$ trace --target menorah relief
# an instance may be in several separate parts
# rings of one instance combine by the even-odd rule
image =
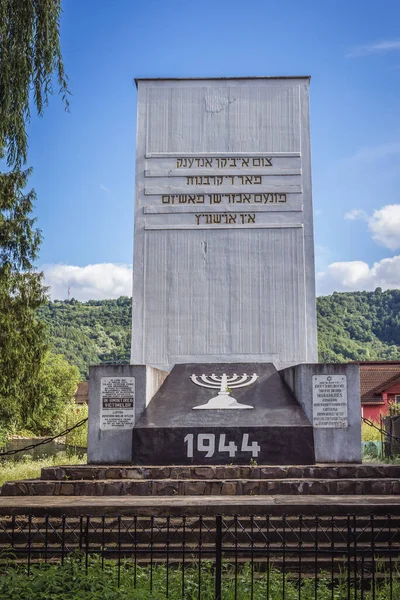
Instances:
[[[213,397],[205,404],[193,408],[195,409],[252,409],[253,406],[242,404],[230,395],[231,390],[248,386],[252,384],[258,379],[258,375],[254,373],[251,377],[246,374],[239,376],[235,373],[230,377],[225,373],[220,376],[214,374],[207,376],[203,374],[199,377],[193,374],[190,378],[193,383],[201,387],[213,389],[219,389],[217,396]]]

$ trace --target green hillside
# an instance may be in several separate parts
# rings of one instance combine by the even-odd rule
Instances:
[[[88,368],[90,364],[129,362],[131,337],[131,299],[127,297],[121,297],[115,300],[109,300],[81,302],[74,300],[49,302],[39,310],[39,314],[48,326],[50,346],[58,353],[62,353],[72,363],[78,366],[83,378],[88,377]]]
[[[374,292],[361,292],[337,293],[317,299],[319,350],[320,362],[340,362],[358,360],[400,360],[400,290],[382,292],[378,287]],[[88,377],[88,365],[106,362],[129,362],[131,326],[131,298],[121,297],[116,300],[89,301],[84,303],[74,300],[49,302],[40,309],[40,316],[48,325],[50,345],[58,352],[65,355],[70,362],[78,366],[83,377]]]
[[[357,360],[400,360],[400,290],[391,290],[384,292],[379,287],[373,292],[363,292],[335,293],[329,296],[317,298],[318,326],[319,358],[321,362],[339,362]]]

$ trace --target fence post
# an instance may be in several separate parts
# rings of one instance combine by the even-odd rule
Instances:
[[[221,600],[222,596],[222,516],[217,514],[216,519],[216,529],[215,552],[215,600]]]

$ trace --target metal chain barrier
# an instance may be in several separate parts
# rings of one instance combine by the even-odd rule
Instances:
[[[45,439],[35,444],[31,444],[23,448],[9,451],[5,452],[0,452],[0,456],[8,456],[16,454],[20,452],[27,451],[39,446],[44,445],[58,438],[66,435],[75,429],[81,426],[87,422],[89,418],[85,418],[73,426],[54,436]],[[400,443],[400,438],[389,433],[385,430],[379,427],[374,423],[368,419],[362,416],[362,421],[377,430],[386,437],[394,440]]]
[[[14,455],[20,452],[27,451],[39,446],[47,444],[54,440],[58,438],[66,435],[75,429],[81,426],[87,422],[88,418],[83,419],[73,426],[69,428],[54,436],[45,439],[37,443],[29,445],[25,447],[20,449],[12,450],[5,452],[0,452],[0,456],[7,456]]]
[[[376,429],[387,438],[390,438],[398,442],[400,442],[400,438],[389,433],[386,430],[379,427],[374,423],[368,419],[364,417],[362,417],[362,421],[368,425]]]

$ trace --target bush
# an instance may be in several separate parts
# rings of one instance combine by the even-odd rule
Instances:
[[[76,405],[74,401],[71,401],[68,406],[66,413],[66,427],[69,428],[76,424],[80,421],[88,417],[88,404],[80,405]],[[86,448],[87,446],[88,423],[86,423],[66,435],[66,445],[71,446]]]
[[[366,423],[362,423],[362,441],[364,442],[381,441],[381,435],[379,431],[374,427],[371,426]]]

